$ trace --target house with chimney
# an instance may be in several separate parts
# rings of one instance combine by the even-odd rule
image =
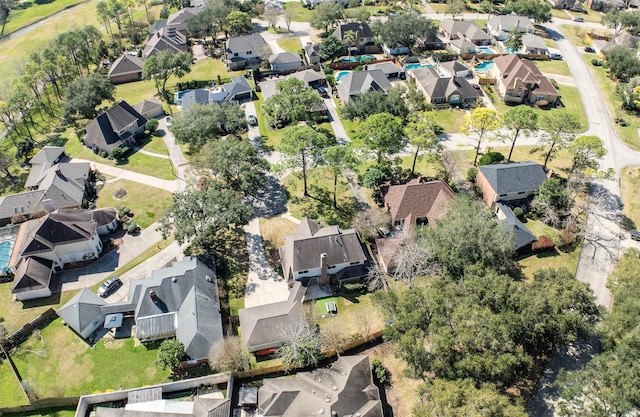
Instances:
[[[299,281],[306,285],[318,284],[322,286],[332,284],[341,285],[345,283],[358,282],[367,274],[370,263],[366,255],[359,235],[356,229],[341,230],[338,226],[321,227],[316,223],[305,217],[292,233],[284,236],[285,244],[278,249],[282,268],[285,279],[290,283]]]
[[[142,57],[146,59],[163,51],[169,51],[173,53],[184,52],[189,52],[188,36],[174,27],[165,26],[157,32],[150,36],[142,52]]]
[[[375,43],[374,35],[368,23],[364,22],[348,22],[343,24],[338,25],[333,33],[334,36],[344,42],[347,48],[356,54],[365,53],[373,53],[378,52],[379,49]],[[346,32],[353,32],[353,37],[351,40]]]
[[[260,66],[263,60],[267,59],[270,53],[270,49],[263,37],[259,34],[254,33],[250,34],[237,36],[232,36],[227,39],[225,43],[225,62],[229,71],[241,70],[247,68],[251,68]]]
[[[85,130],[85,134],[80,141],[94,152],[102,151],[108,154],[116,147],[126,147],[135,145],[135,136],[144,132],[144,126],[148,120],[143,116],[124,100],[109,108],[107,111],[101,113],[86,126]]]
[[[508,104],[535,104],[543,100],[550,104],[555,104],[560,99],[560,94],[550,81],[532,61],[521,58],[515,54],[499,56],[493,59],[494,63],[493,67],[490,71],[491,76],[496,80],[496,88],[503,101]]]

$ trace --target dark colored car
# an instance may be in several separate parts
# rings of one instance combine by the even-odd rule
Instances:
[[[319,87],[318,90],[319,94],[324,98],[329,98],[329,95],[327,89],[323,87]]]
[[[588,53],[595,53],[595,49],[591,47],[588,46],[584,48],[584,51]]]
[[[640,231],[636,230],[631,230],[630,232],[630,236],[632,240],[640,241]]]
[[[100,287],[98,291],[98,295],[103,298],[105,298],[109,296],[114,290],[120,286],[121,282],[119,278],[120,277],[114,276],[103,283],[101,287]]]
[[[481,87],[480,86],[480,85],[474,83],[470,83],[470,86],[476,90],[479,94],[481,97],[483,94],[483,92]]]

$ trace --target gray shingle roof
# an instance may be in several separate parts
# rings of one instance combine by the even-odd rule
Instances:
[[[372,38],[374,35],[368,24],[369,23],[353,22],[338,25],[332,35],[341,40],[344,40],[344,36],[347,31],[352,31],[356,34],[356,38]]]
[[[382,70],[386,77],[390,75],[404,72],[404,70],[392,62],[387,61],[387,62],[378,63],[370,64],[367,67],[368,70]]]
[[[416,80],[424,89],[431,98],[448,98],[455,93],[463,98],[475,98],[479,97],[479,93],[473,89],[465,78],[457,77],[440,77],[434,69],[426,67],[421,68],[417,68],[411,71],[412,75]]]
[[[270,64],[287,64],[298,63],[302,66],[302,59],[297,53],[289,52],[280,52],[282,53],[272,54],[269,58]]]
[[[267,50],[267,45],[264,39],[258,34],[249,34],[247,35],[237,36],[233,36],[229,38],[226,42],[226,48],[227,52],[231,54],[236,53],[244,53],[250,51],[255,51],[261,53]]]
[[[121,128],[125,126],[127,121],[132,122],[137,119],[137,127],[143,127],[147,120],[125,101],[122,101],[115,105],[105,112],[99,115],[85,127],[86,134],[83,140],[85,144],[91,148],[94,144],[97,148],[109,152],[114,148],[120,146],[122,140],[117,133]]]
[[[89,240],[96,232],[96,223],[92,221],[87,221],[83,217],[77,218],[64,213],[59,214],[55,213],[51,213],[43,217],[28,222],[25,226],[24,238],[19,248],[20,255],[24,256],[28,256],[43,252],[47,252],[55,249],[56,245],[65,244]]]
[[[166,26],[151,36],[142,52],[143,57],[147,58],[160,52],[167,50],[175,53],[180,52],[188,52],[187,38],[184,34],[172,28]]]
[[[496,164],[479,166],[478,169],[498,195],[521,192],[528,192],[536,190],[546,178],[545,172],[540,164],[530,161],[525,162],[521,162],[502,164]]]
[[[142,73],[144,62],[142,59],[125,53],[120,56],[111,66],[108,75],[109,77],[122,75],[136,73]]]
[[[78,293],[72,299],[59,309],[57,310],[57,314],[75,331],[80,334],[97,319],[104,321],[104,316],[100,308],[107,303],[88,288],[84,288]]]
[[[182,107],[184,110],[188,109],[191,105],[196,104],[204,105],[209,103],[209,90],[205,89],[193,89],[185,92],[182,97]]]
[[[5,196],[0,196],[0,218],[4,219],[8,219],[17,214],[28,215],[44,211],[45,210],[43,202],[45,191],[43,190],[36,190]]]
[[[222,88],[227,94],[224,100],[228,101],[235,100],[237,95],[252,93],[254,92],[251,86],[248,82],[245,77],[239,76],[241,77],[233,77],[230,83],[224,84]]]
[[[536,241],[537,239],[535,235],[529,231],[523,223],[516,217],[511,208],[501,203],[496,203],[496,206],[499,207],[504,217],[498,216],[499,220],[505,224],[509,230],[513,233],[514,237],[515,248],[516,250],[526,246]]]
[[[145,114],[152,113],[159,109],[163,107],[161,102],[154,98],[149,99],[145,99],[140,102],[135,104],[133,107],[140,115]]]
[[[52,261],[36,257],[31,257],[27,258],[21,258],[16,267],[15,274],[11,290],[12,294],[27,292],[42,289],[49,287],[52,276]]]
[[[46,171],[57,163],[61,159],[64,157],[65,153],[64,147],[44,146],[29,162],[31,166],[25,185],[25,188],[29,188],[36,187],[44,176]]]
[[[343,100],[348,101],[348,97],[351,97],[371,91],[376,90],[382,90],[386,92],[390,90],[392,86],[382,70],[373,70],[369,71],[358,71],[350,73],[342,77],[337,88]]]

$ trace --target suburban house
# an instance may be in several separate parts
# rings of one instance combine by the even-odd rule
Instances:
[[[640,36],[633,35],[626,31],[622,31],[615,37],[614,42],[615,44],[619,45],[631,50],[636,50],[638,45],[640,42]]]
[[[125,147],[135,144],[135,135],[143,133],[145,123],[148,121],[130,105],[125,101],[121,101],[106,111],[100,114],[88,124],[85,130],[85,135],[81,140],[83,144],[91,149],[95,152],[102,151],[109,153],[116,147]]]
[[[272,71],[281,74],[285,74],[297,71],[304,67],[304,63],[302,59],[299,54],[287,51],[275,54],[272,54],[269,58],[269,63]]]
[[[595,53],[599,55],[602,58],[604,58],[606,53],[608,52],[616,46],[617,45],[613,42],[602,39],[597,39],[592,42],[592,46],[594,49]]]
[[[267,58],[269,54],[269,47],[263,38],[258,34],[247,34],[249,35],[233,36],[229,37],[225,43],[226,62],[228,70],[238,70],[260,66],[263,59]]]
[[[314,415],[343,416],[384,417],[378,389],[373,381],[369,357],[365,355],[355,355],[353,356],[341,356],[328,368],[319,368],[309,372],[299,372],[294,376],[286,376],[275,378],[265,378],[262,385],[258,391],[258,406],[264,416],[310,416]]]
[[[451,105],[456,106],[471,106],[475,105],[480,95],[469,83],[466,78],[458,77],[441,77],[434,68],[422,67],[411,70],[410,74],[416,85],[423,94],[429,103],[438,106],[447,106]]]
[[[349,50],[353,50],[356,54],[361,53],[366,53],[377,52],[378,48],[375,43],[374,39],[374,35],[367,22],[350,22],[338,25],[332,35],[344,42]],[[353,40],[349,41],[348,40],[347,32],[353,32]]]
[[[111,232],[117,227],[117,216],[114,208],[92,210],[76,209],[58,210],[39,219],[31,220],[21,225],[9,265],[14,266],[16,271],[11,292],[17,300],[22,301],[51,295],[53,273],[62,270],[65,264],[96,259],[102,251],[103,246],[99,235]]]
[[[439,31],[446,40],[451,41],[458,39],[464,39],[478,46],[490,45],[492,40],[491,36],[490,36],[481,29],[472,21],[464,21],[449,19],[445,19],[440,22]]]
[[[287,300],[242,309],[238,312],[243,341],[249,352],[270,353],[275,349],[281,347],[287,339],[287,329],[296,321],[304,320],[305,316],[303,304],[306,287],[299,281],[294,283]]]
[[[187,257],[181,261],[174,262],[171,266],[152,271],[151,277],[132,281],[129,290],[129,296],[126,302],[109,304],[95,302],[101,299],[91,292],[92,297],[86,294],[79,298],[75,297],[58,310],[58,314],[82,337],[86,338],[114,315],[134,315],[136,337],[143,342],[174,337],[183,343],[186,353],[191,360],[200,360],[208,358],[210,349],[223,339],[223,332],[215,271],[197,257]],[[78,304],[89,300],[98,306],[97,310],[92,308],[85,316]]]
[[[468,77],[472,75],[472,71],[469,67],[458,60],[451,60],[451,61],[438,62],[436,69],[441,75],[448,77],[453,77],[464,78]]]
[[[259,83],[260,89],[263,96],[263,100],[270,98],[278,92],[277,88],[277,84],[281,81],[288,78],[296,78],[304,82],[309,87],[316,89],[320,87],[324,87],[327,85],[325,77],[317,71],[308,68],[307,70],[295,72],[286,76],[275,79],[267,79]],[[318,113],[322,115],[326,115],[328,111],[325,103],[323,101],[308,110],[312,113]]]
[[[536,236],[528,230],[524,224],[519,220],[508,205],[501,203],[496,203],[496,212],[495,212],[497,220],[505,225],[512,233],[514,237],[514,242],[516,251],[523,253],[531,252],[533,243],[537,240]]]
[[[70,327],[79,335],[84,339],[90,338],[92,334],[104,324],[104,314],[101,308],[107,304],[105,300],[92,291],[87,288],[84,288],[56,312],[64,321],[66,325]]]
[[[63,147],[44,146],[30,161],[31,168],[25,184],[28,191],[0,197],[0,224],[8,224],[13,218],[22,220],[37,217],[59,208],[81,208],[85,203],[85,194],[92,177],[92,172],[89,163],[74,163],[66,162],[67,157]]]
[[[462,54],[475,54],[477,45],[470,41],[464,38],[458,38],[460,39],[455,39],[449,42],[448,47],[452,52]]]
[[[205,89],[201,88],[181,91],[174,93],[174,102],[178,108],[185,110],[194,104],[205,105],[211,103],[215,103],[221,105],[225,103],[239,102],[249,99],[253,99],[254,94],[253,89],[246,79],[242,76],[238,77],[233,77],[230,83]]]
[[[550,105],[556,103],[560,97],[559,93],[547,77],[543,75],[537,66],[531,61],[521,58],[515,54],[497,56],[494,60],[494,66],[490,71],[492,75],[496,80],[496,86],[499,94],[505,103],[513,103],[517,104],[522,103],[535,104],[545,99]]]
[[[115,60],[109,69],[108,78],[112,84],[118,84],[132,82],[141,80],[144,62],[143,59],[136,56],[125,53]]]
[[[392,225],[418,225],[433,224],[446,212],[447,206],[454,198],[455,194],[451,188],[446,182],[439,180],[429,181],[423,182],[421,178],[415,178],[405,184],[394,185],[390,186],[384,198],[384,204],[391,216]]]
[[[142,52],[142,55],[145,59],[162,51],[170,51],[174,53],[181,52],[188,52],[189,50],[187,35],[171,27],[166,26],[150,36]]]
[[[549,50],[543,38],[537,35],[530,33],[526,33],[522,35],[522,45],[521,52],[529,54],[549,55]]]
[[[278,249],[285,279],[290,283],[300,280],[304,285],[317,284],[322,286],[329,285],[334,279],[341,285],[345,283],[357,282],[367,274],[367,268],[368,260],[366,256],[357,229],[340,230],[338,226],[322,227],[305,217],[292,233],[284,236],[285,244]]]
[[[190,20],[204,10],[203,5],[199,7],[184,7],[176,12],[172,14],[167,18],[165,26],[171,29],[173,29],[187,36],[189,35],[188,30],[187,24],[189,20]]]
[[[503,164],[495,164],[479,166],[476,181],[477,185],[482,191],[483,200],[487,206],[491,207],[497,202],[502,202],[511,203],[530,198],[547,177],[541,165],[534,162],[529,161],[527,162],[515,162]]]
[[[348,104],[357,96],[372,91],[382,91],[387,92],[393,87],[382,70],[368,70],[366,71],[357,71],[349,73],[342,77],[337,87],[338,94],[343,104]]]
[[[581,11],[583,10],[582,5],[582,3],[576,0],[550,0],[551,3],[554,8],[569,10],[576,11]]]
[[[523,34],[527,33],[531,34],[535,34],[535,28],[528,17],[524,16],[520,16],[513,14],[509,14],[507,15],[492,15],[487,22],[487,29],[490,35],[501,41],[506,40],[509,34],[514,31],[517,31]]]
[[[319,44],[316,44],[309,42],[304,46],[305,56],[307,61],[309,65],[313,65],[321,63],[321,57],[319,51]]]
[[[366,65],[365,68],[367,70],[382,70],[385,75],[388,79],[405,79],[406,75],[405,71],[393,62],[389,61],[384,62],[376,63]]]
[[[324,75],[317,71],[312,69],[306,69],[308,70],[299,71],[291,74],[287,77],[293,77],[298,79],[304,82],[308,86],[312,88],[316,89],[320,87],[326,87],[327,85],[326,79]]]
[[[383,44],[382,47],[384,53],[388,56],[392,56],[405,55],[409,54],[410,51],[409,46],[398,44],[390,46]]]
[[[163,117],[165,113],[163,106],[161,102],[154,98],[146,99],[138,103],[133,106],[134,110],[135,110],[147,120],[153,118],[157,119]]]

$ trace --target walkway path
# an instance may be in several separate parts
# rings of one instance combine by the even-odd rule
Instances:
[[[162,179],[148,175],[96,162],[92,161],[74,158],[70,162],[76,163],[81,162],[90,163],[92,169],[105,174],[119,178],[147,185],[151,187],[158,188],[172,192],[178,191],[179,186],[178,181],[174,180],[173,181]]]

